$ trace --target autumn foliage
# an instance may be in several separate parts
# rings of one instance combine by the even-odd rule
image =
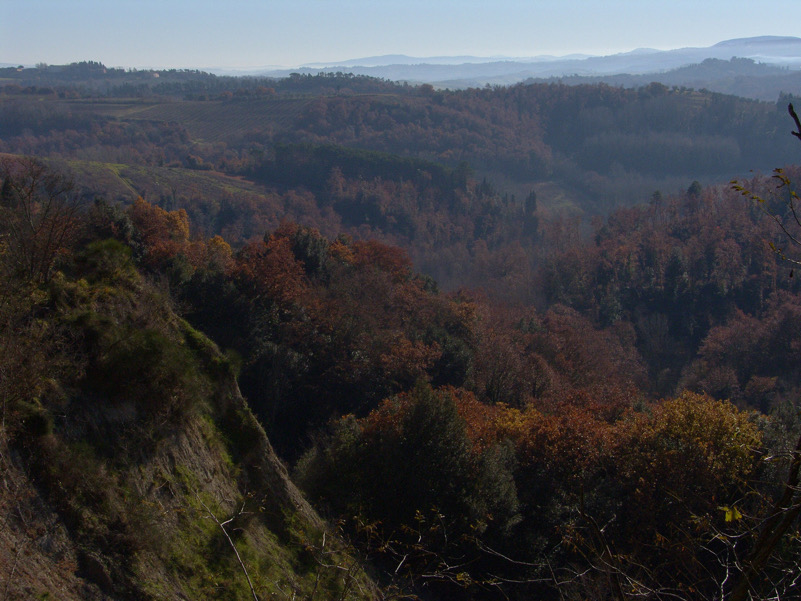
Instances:
[[[4,374],[18,372],[38,398],[53,395],[29,341],[58,346],[71,329],[82,332],[69,341],[82,357],[78,385],[114,404],[134,403],[144,420],[165,427],[191,410],[216,370],[234,373],[250,407],[313,501],[375,560],[392,584],[439,598],[615,598],[668,594],[710,597],[752,542],[763,511],[771,505],[776,467],[763,459],[780,453],[799,422],[788,408],[801,386],[797,361],[801,320],[796,288],[767,242],[776,236],[760,214],[744,209],[731,191],[692,184],[685,194],[652,196],[648,205],[622,208],[590,223],[537,211],[535,193],[523,204],[471,176],[470,170],[376,152],[415,135],[412,123],[383,138],[380,124],[423,112],[434,130],[465,140],[489,169],[494,151],[478,148],[490,133],[485,121],[446,122],[462,106],[493,108],[486,119],[512,127],[524,119],[514,143],[527,151],[520,174],[557,168],[562,156],[550,152],[542,119],[514,116],[530,100],[525,89],[457,94],[430,92],[408,104],[334,98],[307,103],[303,133],[316,144],[279,145],[241,169],[270,188],[269,198],[227,197],[205,215],[204,232],[194,230],[187,210],[162,197],[156,204],[139,198],[126,207],[98,199],[86,213],[77,210],[77,199],[37,162],[8,164],[2,172],[2,317],[6,330],[0,387],[10,403],[15,434],[46,433],[52,424],[37,418],[38,404],[23,405],[24,390]],[[572,101],[600,119],[604,107],[625,107],[635,101],[631,93],[600,88],[588,96],[553,87],[541,111],[554,119]],[[187,321],[178,337],[155,310],[156,300],[135,308],[132,297],[142,290],[169,297]],[[190,322],[226,351],[226,361],[203,366],[192,359]],[[343,115],[364,127],[369,151],[322,144],[324,136],[349,141],[337,120]],[[559,122],[575,146],[572,160],[592,164],[597,143]],[[442,292],[434,279],[415,271],[423,265],[469,287]],[[48,332],[37,317],[54,307],[66,315],[64,331]],[[675,93],[655,88],[641,91],[652,108]],[[633,147],[635,141],[623,135],[613,143]],[[431,154],[446,152],[431,142]]]

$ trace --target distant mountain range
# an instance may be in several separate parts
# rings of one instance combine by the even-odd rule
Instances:
[[[572,55],[559,57],[543,56],[521,58],[460,56],[452,57],[411,57],[403,55],[390,55],[349,60],[336,63],[309,64],[297,69],[277,69],[248,72],[252,75],[282,77],[295,73],[345,72],[413,83],[429,83],[439,87],[460,88],[489,85],[508,85],[528,80],[540,80],[554,78],[588,78],[594,81],[610,80],[614,85],[639,85],[653,81],[669,80],[670,85],[695,85],[702,83],[714,91],[722,80],[726,92],[736,77],[787,79],[752,97],[775,99],[775,86],[781,91],[801,91],[801,37],[762,36],[727,40],[709,47],[662,50],[646,48],[605,56]],[[694,71],[691,66],[703,64],[702,70]],[[746,61],[732,61],[733,58],[750,59]],[[629,81],[619,76],[630,76]]]

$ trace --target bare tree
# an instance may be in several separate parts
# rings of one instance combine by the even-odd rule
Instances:
[[[55,259],[69,248],[79,229],[80,200],[72,180],[66,175],[50,168],[37,158],[15,158],[0,160],[0,252],[6,255],[8,263],[14,272],[29,280],[43,282],[50,280]]]

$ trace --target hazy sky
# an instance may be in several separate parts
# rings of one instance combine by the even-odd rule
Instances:
[[[297,66],[305,63],[341,60],[386,54],[508,56],[563,55],[571,53],[608,54],[642,47],[667,48],[710,45],[726,39],[764,35],[801,35],[801,0],[758,2],[754,0],[482,0],[111,0],[0,0],[0,63],[58,64],[84,60],[100,61],[110,67],[241,68],[272,65]]]

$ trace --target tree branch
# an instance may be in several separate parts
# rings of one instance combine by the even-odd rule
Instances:
[[[732,588],[728,601],[745,601],[756,577],[760,575],[779,542],[801,513],[801,502],[794,499],[798,489],[801,466],[801,438],[799,436],[790,464],[782,495],[776,503],[768,518],[764,522],[761,532],[751,551],[739,578]]]
[[[800,139],[801,139],[801,122],[798,116],[795,111],[792,102],[788,106],[788,111],[790,115],[793,119],[795,123],[796,127],[798,131],[792,131],[791,134]]]
[[[236,546],[225,527],[225,525],[231,522],[234,518],[243,513],[244,507],[244,503],[239,512],[224,522],[221,522],[211,510],[203,501],[197,491],[195,493],[196,498],[206,511],[208,515],[218,526],[222,531],[229,544],[234,552],[249,585],[254,601],[259,601],[257,594],[246,567],[240,555]]]

